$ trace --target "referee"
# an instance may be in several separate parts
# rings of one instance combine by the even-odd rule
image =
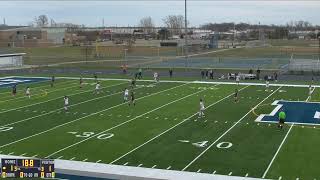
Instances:
[[[283,110],[282,108],[281,111],[279,113],[279,121],[278,128],[282,129],[285,122],[286,116],[286,114]]]

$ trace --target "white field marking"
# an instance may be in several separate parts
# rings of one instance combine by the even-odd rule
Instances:
[[[61,159],[63,156],[59,156],[57,159]]]
[[[166,168],[167,170],[171,169],[171,166],[170,166]]]
[[[53,110],[46,113],[35,116],[28,118],[13,122],[14,123],[10,123],[2,126],[7,126],[20,123],[22,122],[29,121],[29,120],[43,116],[54,113],[60,110],[65,109],[63,108],[58,108],[60,109]],[[120,91],[118,92],[104,96],[99,97],[91,99],[85,101],[70,105],[68,106],[71,107],[75,106],[89,102],[108,97],[118,94],[122,93],[122,91]],[[81,113],[85,115],[88,113]],[[67,112],[65,113],[69,113],[71,112]],[[59,111],[58,113],[60,113]]]
[[[265,98],[253,108],[252,108],[241,118],[227,130],[211,144],[195,158],[187,165],[181,170],[184,171],[190,166],[204,154],[214,145],[222,138],[228,133],[239,123],[248,115],[257,107],[261,104],[271,96],[278,91],[281,87],[279,87]]]
[[[19,156],[24,156],[28,153],[24,153]]]
[[[249,175],[250,174],[246,173],[245,177],[248,177]]]
[[[141,167],[143,164],[139,164],[137,167]]]
[[[89,115],[84,116],[74,120],[58,125],[46,130],[29,136],[15,141],[9,143],[4,145],[1,145],[0,148],[2,148],[25,140],[31,138],[45,133],[56,129],[72,123],[75,122],[79,121],[88,117],[96,115],[114,108],[118,107],[122,105],[127,104],[126,102],[119,104],[108,108],[91,114]],[[171,88],[160,91],[149,95],[138,98],[135,100],[139,100],[155,95],[160,94],[160,93],[168,91],[179,87],[183,85],[179,85]],[[138,117],[140,116],[136,116],[136,118]],[[185,85],[187,84],[182,84]],[[99,135],[98,133],[97,135]]]
[[[153,165],[152,168],[154,168],[158,165]]]
[[[210,81],[187,81],[169,80],[161,80],[161,82],[170,83],[181,83],[200,84],[212,84],[231,85],[237,85],[239,84],[235,82],[225,81],[216,81],[218,82]],[[309,85],[303,84],[281,84],[276,83],[272,84],[269,84],[269,86],[282,87],[309,87]],[[99,78],[99,80],[104,81],[112,81],[110,80],[117,81],[131,81],[131,79],[127,79],[109,78]],[[243,85],[248,86],[252,85],[255,86],[264,86],[265,88],[265,83],[248,83],[240,82],[239,85]],[[59,79],[74,79],[78,80],[80,78],[74,77],[69,77],[62,76],[58,77],[55,78]],[[154,82],[154,80],[136,80],[139,82]],[[82,78],[85,80],[96,80],[93,78]],[[51,78],[49,77],[31,77],[30,75],[30,78]],[[320,87],[320,85],[313,85],[313,87]],[[25,77],[23,76],[14,76],[17,77]]]
[[[288,136],[291,131],[291,130],[294,125],[294,122],[290,127],[284,138],[278,148],[272,159],[264,173],[262,177],[263,178],[265,178],[274,161],[281,149],[281,148],[285,142]]]
[[[84,162],[88,160],[87,158],[81,161],[83,161]]]
[[[103,160],[97,160],[96,163],[98,163],[102,161]]]
[[[76,158],[74,157],[73,157],[69,160],[74,160]]]
[[[215,174],[216,173],[216,169],[215,171],[211,174]]]
[[[177,102],[184,99],[194,95],[202,92],[206,90],[201,90],[197,92],[196,92],[175,100],[165,104],[161,106],[147,112],[137,116],[133,118],[119,124],[103,131],[94,135],[84,139],[80,141],[70,145],[55,152],[45,157],[49,157],[58,153],[65,150],[77,145],[102,134],[114,129],[128,123],[146,115],[158,110],[169,105]]]
[[[202,169],[198,169],[197,173],[199,173],[201,170]]]
[[[122,165],[125,165],[126,166],[129,162],[127,162]]]
[[[166,133],[171,130],[187,121],[191,118],[199,114],[197,112],[182,121],[173,126],[159,134],[150,139],[144,143],[138,146],[126,153],[114,160],[109,163],[110,164],[112,164],[124,157],[130,154],[143,146],[156,139],[162,135]],[[227,96],[211,104],[204,109],[207,109],[230,97],[235,94],[233,93],[232,93]],[[247,86],[239,90],[240,91],[250,86]]]
[[[280,180],[282,179],[282,176],[281,176],[277,179]]]
[[[55,98],[44,101],[32,104],[26,105],[27,106],[23,106],[16,108],[10,109],[5,111],[1,111],[0,114],[8,112],[13,111],[24,108],[29,107],[36,105],[41,104],[52,101],[56,100],[61,98],[62,97],[59,97]],[[91,92],[94,90],[87,90],[89,91],[84,91],[72,94],[69,95],[69,97],[84,93]],[[117,84],[116,84],[104,87],[102,88],[106,88],[120,85],[125,84],[126,83],[119,83]]]
[[[14,152],[11,152],[7,155],[11,155],[15,153]]]
[[[38,156],[38,154],[36,154],[32,156],[34,158]]]
[[[12,99],[13,98],[5,100],[0,100],[0,103],[8,102],[12,101],[19,102],[22,100],[18,101],[16,100],[22,99],[23,101],[26,100],[26,96],[24,95],[20,97],[16,97]],[[77,85],[75,86],[66,87],[62,88],[58,88],[54,90],[46,92],[49,93],[47,94],[54,92],[64,90],[73,88],[79,86]],[[34,96],[41,95],[42,93],[41,91],[40,93],[35,93],[31,95]]]
[[[227,175],[231,176],[232,174],[232,172],[231,172]]]

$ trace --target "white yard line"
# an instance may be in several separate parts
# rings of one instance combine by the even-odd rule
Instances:
[[[211,144],[195,158],[187,165],[181,170],[184,171],[189,167],[204,154],[215,144],[229,132],[238,124],[249,114],[257,107],[261,104],[271,96],[278,91],[281,87],[279,87],[265,98],[253,108],[249,111],[240,119],[235,123],[226,131]]]
[[[32,104],[26,105],[27,106],[23,106],[16,108],[10,109],[5,111],[1,111],[0,114],[8,112],[13,111],[24,108],[36,105],[41,104],[52,101],[62,98],[63,97],[59,97],[55,98],[44,101]],[[93,92],[93,90],[87,90],[89,91],[84,91],[72,94],[69,95],[69,97],[80,94],[89,92]],[[108,86],[101,88],[102,89],[106,88],[120,85],[125,84],[126,83],[119,83],[117,84],[116,84]]]
[[[291,131],[291,130],[294,125],[295,124],[291,124],[290,128],[289,129],[286,134],[286,135],[279,146],[271,161],[268,166],[263,175],[262,178],[265,178],[274,161],[281,149],[281,148],[285,142],[288,136]]]
[[[239,83],[228,81],[218,81],[214,82],[210,81],[186,81],[168,80],[162,80],[159,82],[166,82],[171,83],[169,82],[176,83],[182,83],[201,84],[217,84],[226,85],[224,84],[231,85],[236,85]],[[269,84],[269,86],[282,87],[309,87],[309,85],[305,84],[278,84],[274,83],[276,84]],[[110,78],[99,78],[99,80],[108,81],[108,80],[121,81],[129,81],[132,79],[128,79]],[[243,85],[248,86],[248,85],[259,86],[264,86],[265,88],[265,83],[244,83],[240,82],[239,85]],[[64,79],[80,79],[77,77],[65,77],[61,76],[63,77],[57,77],[55,78]],[[137,81],[148,82],[154,82],[154,80],[139,80]],[[90,80],[94,80],[94,78],[83,78],[85,81],[85,79]],[[313,87],[320,87],[320,85],[313,85]],[[39,78],[49,78],[47,77],[36,77]],[[24,77],[22,76],[14,76],[17,77]],[[32,78],[31,76],[30,78]],[[36,78],[35,76],[34,78]]]
[[[175,103],[179,101],[187,98],[194,95],[202,92],[206,90],[205,89],[201,90],[183,97],[170,102],[160,106],[147,112],[137,116],[133,118],[119,124],[103,131],[101,132],[84,139],[80,141],[70,145],[55,152],[45,157],[50,157],[60,152],[65,150],[82,143],[91,139],[102,134],[119,127],[130,122],[135,120],[146,115],[158,110],[171,104]]]
[[[95,116],[93,115],[101,114],[101,113],[109,110],[123,105],[127,105],[127,102],[125,102],[120,104],[119,104],[105,109],[91,114],[87,115],[71,121],[58,125],[44,131],[34,134],[18,140],[2,145],[0,147],[1,148],[14,144],[18,142],[20,142],[33,137],[46,133],[69,124],[79,121],[88,117]],[[177,86],[167,89],[157,92],[153,93],[149,95],[138,98],[135,100],[140,100],[145,98],[159,94],[163,92],[169,91],[176,88],[180,87],[187,84],[184,84]]]
[[[198,115],[198,112],[195,113],[182,121],[173,126],[159,134],[152,138],[140,145],[136,147],[130,151],[122,155],[114,160],[109,163],[112,164],[119,160],[135,151],[140,148],[144,146],[154,140],[158,138],[169,131],[182,124],[191,118],[196,115]],[[230,97],[235,94],[233,93],[232,93],[227,96],[211,104],[204,109],[207,109],[213,106]],[[240,91],[250,86],[247,86],[239,90]]]

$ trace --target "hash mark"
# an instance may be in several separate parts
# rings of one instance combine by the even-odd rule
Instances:
[[[247,176],[250,174],[246,173],[245,177],[249,177]]]
[[[198,173],[202,170],[200,169],[196,172]]]
[[[38,154],[35,155],[31,157],[33,157],[33,158],[38,156]]]
[[[83,161],[84,162],[88,160],[87,158],[81,161]]]
[[[23,156],[27,154],[28,153],[24,153],[19,156]]]
[[[76,158],[74,157],[69,160],[74,160]]]
[[[215,174],[217,172],[215,171],[211,174]]]
[[[138,167],[140,167],[144,164],[139,164]]]
[[[7,155],[11,155],[15,153],[13,152],[12,152]]]
[[[102,161],[103,160],[100,160],[96,161],[96,163],[98,163]]]
[[[154,168],[158,165],[154,165],[154,166],[151,167]]]
[[[280,180],[282,179],[282,176],[281,176],[277,179]]]
[[[232,174],[232,172],[231,172],[227,175],[231,176]]]
[[[166,168],[168,170],[172,167],[170,166]]]
[[[122,165],[126,165],[130,162],[127,162]]]

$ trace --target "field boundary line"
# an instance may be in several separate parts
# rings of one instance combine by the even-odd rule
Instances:
[[[84,139],[80,141],[65,147],[55,152],[50,154],[51,155],[46,156],[46,158],[50,157],[56,154],[72,147],[82,143],[102,134],[119,127],[123,125],[133,121],[139,118],[158,110],[171,104],[175,103],[179,101],[200,93],[204,91],[206,91],[206,89],[203,89],[196,92],[192,93],[188,95],[175,100],[160,106],[149,111],[139,115],[135,117],[123,122],[105,130],[101,131],[101,132]]]
[[[266,100],[279,90],[282,87],[277,88],[275,91],[274,91],[271,93],[265,98],[254,107],[252,108],[242,117],[228,129],[219,137],[212,143],[210,145],[188,164],[181,170],[184,171],[189,167],[204,154],[215,144],[221,139],[229,132],[238,124],[249,114],[257,107]]]
[[[160,80],[160,82],[175,83],[180,83],[199,84],[212,84],[231,85],[236,85],[239,83],[228,81],[202,81],[196,80],[192,81],[174,80]],[[269,86],[282,87],[309,87],[309,85],[305,84],[285,84],[271,83],[273,84],[269,84]],[[253,82],[252,83],[246,82],[240,82],[239,85],[245,85],[262,86],[266,86],[266,84],[265,83]],[[99,80],[106,81],[110,80],[121,81],[129,81],[132,79],[118,78],[98,78]],[[56,78],[65,79],[79,79],[76,77],[71,77],[61,76]],[[149,82],[153,82],[155,81],[150,79],[148,80],[136,80],[139,81]],[[90,80],[94,80],[94,78],[82,78],[85,79]],[[313,85],[313,87],[320,87],[320,85]],[[49,78],[47,77],[38,77],[39,78]],[[25,77],[23,76],[15,76],[18,77]],[[37,77],[33,77],[33,78],[37,78]]]
[[[63,108],[64,107],[60,108],[50,111],[46,113],[45,113],[35,116],[20,120],[7,124],[3,125],[0,125],[1,126],[8,126],[20,123],[21,122],[23,122],[36,118],[50,114],[51,114],[60,110],[65,109]],[[124,91],[121,91],[111,94],[103,96],[98,97],[84,101],[74,104],[68,106],[71,107],[77,106],[88,102],[89,102],[105,98],[118,94],[122,93]],[[137,87],[139,88],[135,88],[137,89],[144,88],[142,87]]]
[[[62,127],[66,125],[71,124],[71,123],[79,121],[88,117],[90,117],[96,115],[114,108],[118,107],[122,105],[127,104],[127,102],[126,102],[119,104],[102,110],[76,119],[67,122],[53,127],[44,131],[34,134],[29,136],[12,142],[2,145],[0,145],[0,148],[2,148],[25,140],[51,131],[60,127]],[[172,88],[167,89],[154,93],[136,99],[137,101],[151,96],[155,95],[171,90],[182,86],[187,84],[183,84],[181,85],[172,87]]]
[[[182,121],[178,123],[166,130],[155,136],[142,144],[138,146],[126,153],[117,158],[109,163],[110,164],[112,164],[116,162],[124,157],[128,155],[145,145],[156,139],[166,133],[180,125],[187,121],[194,116],[198,114],[198,112],[197,112],[192,115],[186,118]],[[223,98],[211,104],[205,108],[205,110],[219,103],[224,100],[229,98],[231,96],[235,94],[233,93],[231,93]],[[246,86],[246,87],[240,89],[239,91],[241,91],[250,86]]]
[[[59,97],[51,99],[44,101],[43,101],[36,103],[24,106],[23,106],[16,108],[11,109],[4,111],[0,111],[0,115],[1,114],[8,112],[13,111],[24,108],[37,105],[53,101],[61,98],[62,97]],[[84,93],[91,92],[94,90],[86,90],[88,91],[83,91],[69,95],[69,97]],[[119,84],[115,84],[101,88],[102,89],[108,88],[111,87],[121,85],[126,83],[117,83]]]
[[[291,131],[292,127],[296,124],[292,123],[290,127],[284,138],[278,148],[272,159],[264,173],[262,177],[263,178],[265,178],[274,161],[281,149],[281,148],[285,142],[288,136]]]

